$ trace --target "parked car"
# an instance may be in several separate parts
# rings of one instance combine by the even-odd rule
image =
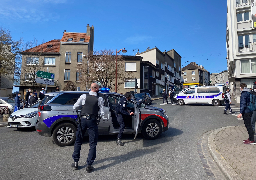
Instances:
[[[6,101],[2,99],[0,99],[0,113],[3,114],[6,112],[11,113],[14,111],[14,106]],[[7,110],[8,107],[8,112]]]
[[[147,105],[148,105],[152,104],[152,100],[150,94],[148,93],[138,93],[134,94],[134,96],[135,100],[143,103]]]
[[[79,97],[84,93],[88,94],[88,92],[82,91],[61,91],[61,92],[45,104],[40,106],[38,113],[39,117],[39,121],[36,126],[36,129],[39,134],[43,136],[52,136],[55,143],[60,146],[64,146],[71,145],[75,142],[77,126],[77,113],[73,110],[73,106]],[[124,118],[125,126],[124,134],[135,134],[136,139],[137,133],[141,133],[147,139],[155,139],[159,137],[163,131],[168,130],[168,124],[169,122],[168,117],[161,108],[139,107],[135,100],[134,102],[129,102],[128,106],[130,110],[134,112],[134,116],[128,116]],[[115,110],[121,95],[116,93],[110,93],[107,92],[98,94],[104,99],[104,116],[100,120],[98,127],[100,136],[101,135],[117,134],[119,131],[119,125],[115,114]]]
[[[14,98],[4,97],[0,97],[0,99],[1,99],[12,105],[14,108],[15,106],[15,99]],[[20,104],[20,108],[22,109],[24,105],[23,101],[21,100]]]
[[[18,111],[12,113],[8,119],[8,126],[6,127],[13,128],[28,128],[35,127],[35,126],[38,121],[38,108],[40,104],[42,105],[48,101],[56,95],[57,94],[52,93],[50,94],[46,94],[44,100],[45,101],[38,101],[30,107],[18,110]]]

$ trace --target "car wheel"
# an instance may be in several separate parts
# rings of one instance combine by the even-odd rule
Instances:
[[[151,119],[149,120],[143,125],[142,130],[142,134],[144,137],[144,138],[153,140],[154,139],[158,138],[161,135],[162,131],[162,127],[160,123],[160,122],[155,119]]]
[[[73,124],[69,123],[64,123],[59,125],[54,129],[53,134],[53,139],[55,143],[59,146],[66,146],[73,145],[75,141],[76,137],[76,128]]]
[[[178,103],[180,106],[184,105],[184,102],[181,98],[180,100],[179,98]]]
[[[220,101],[218,99],[214,99],[213,98],[212,105],[217,106],[219,106],[220,105]]]

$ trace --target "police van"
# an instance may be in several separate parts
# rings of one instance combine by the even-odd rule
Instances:
[[[189,90],[182,91],[178,94],[175,97],[179,105],[190,104],[211,104],[216,106],[224,104],[224,94],[226,89],[225,86],[221,86],[217,85],[219,86],[210,86],[196,87],[192,89],[187,89]]]

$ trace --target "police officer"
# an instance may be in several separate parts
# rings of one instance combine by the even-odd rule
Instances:
[[[81,109],[81,121],[77,128],[75,145],[74,146],[74,151],[72,156],[74,160],[74,162],[71,166],[78,170],[78,162],[80,157],[81,143],[82,145],[83,136],[86,130],[87,129],[88,129],[89,141],[89,145],[90,147],[87,160],[87,165],[86,170],[89,174],[94,169],[92,165],[96,157],[96,147],[98,138],[98,134],[97,117],[99,113],[99,110],[102,116],[104,115],[103,106],[103,98],[98,96],[99,86],[96,82],[91,84],[91,89],[89,93],[90,94],[84,94],[80,96],[80,97],[74,105],[72,108],[76,110]]]
[[[125,126],[123,118],[124,115],[131,115],[135,114],[133,112],[129,112],[129,110],[127,108],[127,100],[128,102],[131,98],[132,94],[130,92],[126,92],[123,97],[119,100],[117,108],[117,120],[120,126],[119,131],[119,133],[117,139],[117,145],[123,146],[124,144],[121,140],[123,131],[124,131]]]
[[[231,102],[231,97],[229,92],[229,88],[227,88],[226,91],[224,100],[226,105],[224,110],[224,114],[228,114],[226,112],[228,109],[231,115],[232,111],[232,110],[230,106]]]

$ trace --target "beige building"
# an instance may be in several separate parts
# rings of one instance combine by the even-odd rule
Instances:
[[[209,72],[201,65],[196,64],[195,62],[192,62],[186,66],[182,68],[182,77],[184,82],[183,83],[183,88],[186,88],[196,86],[201,86],[205,85],[205,86],[209,85],[210,77]]]
[[[22,65],[21,70],[20,91],[25,91],[29,88],[36,89],[37,93],[43,86],[45,89],[46,85],[44,84],[38,84],[35,80],[37,71],[43,71],[55,74],[54,81],[54,85],[47,85],[48,92],[55,91],[56,87],[59,87],[60,90],[64,88],[68,81],[76,82],[77,70],[77,64],[81,62],[84,55],[88,55],[89,51],[93,51],[94,37],[94,27],[87,25],[87,33],[82,33],[68,32],[64,31],[62,38],[59,40],[53,40],[27,50],[22,52]]]

